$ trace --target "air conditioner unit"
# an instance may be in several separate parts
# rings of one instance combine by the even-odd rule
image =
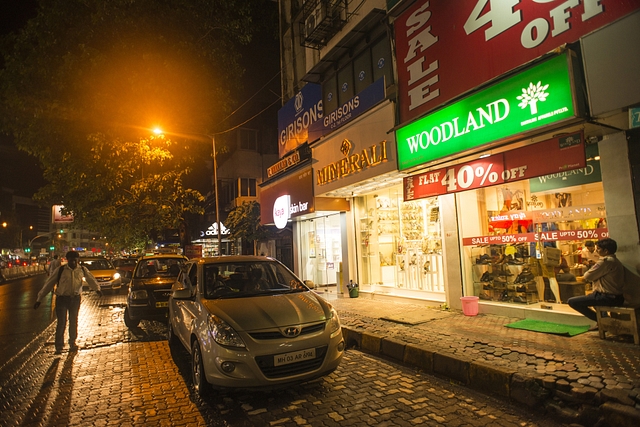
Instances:
[[[326,7],[323,1],[318,1],[314,9],[310,15],[306,18],[305,23],[305,37],[308,39],[317,27],[326,17]]]

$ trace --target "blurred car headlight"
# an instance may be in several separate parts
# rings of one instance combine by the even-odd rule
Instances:
[[[225,346],[245,348],[246,346],[242,339],[232,327],[220,318],[214,315],[210,315],[208,319],[209,329],[214,340],[219,344]]]
[[[116,280],[120,278],[121,277],[120,273],[117,273],[117,272],[113,275],[113,279]]]
[[[148,294],[146,290],[133,290],[135,291],[131,291],[131,299],[134,300],[139,300],[146,299],[148,298]]]
[[[338,314],[335,308],[331,307],[331,317],[329,320],[329,325],[332,338],[340,329],[340,322]]]

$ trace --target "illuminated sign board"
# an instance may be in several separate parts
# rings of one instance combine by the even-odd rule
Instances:
[[[406,123],[440,107],[490,81],[565,45],[576,42],[581,38],[639,9],[640,3],[636,0],[439,0],[416,0],[409,5],[394,22],[400,123]]]
[[[583,132],[551,139],[538,143],[449,167],[430,171],[404,178],[404,201],[412,200],[485,187],[537,177],[542,177],[548,174],[570,174],[585,167],[586,163]]]
[[[281,158],[287,153],[291,151],[300,145],[308,141],[308,127],[317,121],[322,119],[323,115],[322,94],[320,85],[308,83],[278,111],[278,127],[279,155]]]
[[[573,101],[569,59],[567,55],[559,55],[505,80],[491,86],[396,131],[399,170],[403,170],[425,163],[521,134],[575,117],[576,111]]]
[[[74,222],[74,218],[73,215],[63,215],[62,211],[64,207],[63,205],[53,205],[52,209],[52,213],[53,223],[70,223]]]

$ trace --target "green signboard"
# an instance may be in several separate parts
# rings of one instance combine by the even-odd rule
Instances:
[[[586,157],[586,167],[537,177],[529,180],[530,189],[531,193],[547,191],[598,182],[602,181],[601,174],[600,163],[598,155],[598,148],[597,144],[590,144],[585,147]]]
[[[456,103],[442,109],[396,131],[399,170],[404,170],[412,167],[523,133],[571,118],[576,116],[573,101],[570,74],[567,55],[563,54],[543,62],[525,71],[476,93]]]

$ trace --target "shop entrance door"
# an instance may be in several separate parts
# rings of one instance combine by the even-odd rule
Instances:
[[[302,280],[312,280],[318,286],[335,285],[337,281],[337,275],[339,264],[342,260],[340,213],[316,218],[302,222],[299,228],[300,232],[298,239],[300,243],[301,275]]]

